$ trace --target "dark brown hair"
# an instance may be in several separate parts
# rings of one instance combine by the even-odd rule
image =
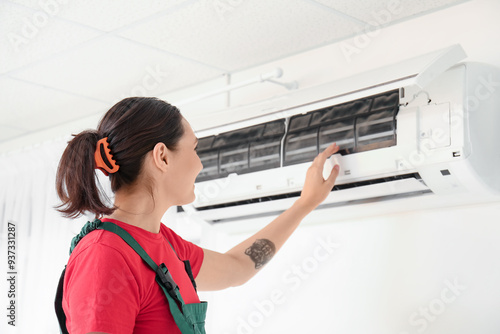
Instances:
[[[182,116],[177,108],[159,99],[151,97],[132,97],[124,99],[117,103],[104,115],[99,124],[97,130],[87,130],[75,135],[73,139],[69,141],[59,163],[56,180],[56,187],[58,195],[63,203],[56,208],[67,217],[75,218],[86,212],[94,213],[96,217],[111,214],[116,208],[105,205],[103,198],[103,191],[98,183],[95,166],[94,154],[98,140],[107,136],[109,145],[113,158],[120,167],[117,172],[109,175],[112,191],[115,192],[124,186],[133,184],[141,172],[143,162],[146,154],[153,149],[156,144],[162,142],[171,150],[176,150],[178,143],[184,132],[182,124]]]

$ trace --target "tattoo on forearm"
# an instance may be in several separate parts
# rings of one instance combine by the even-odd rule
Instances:
[[[248,255],[255,264],[255,270],[260,268],[271,260],[275,253],[276,249],[274,243],[267,239],[257,239],[250,247],[245,250],[245,254]]]

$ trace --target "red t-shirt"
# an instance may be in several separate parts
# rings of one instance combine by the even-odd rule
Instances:
[[[168,302],[163,291],[155,280],[155,273],[130,246],[114,233],[103,230],[94,230],[82,239],[72,253],[67,264],[64,282],[63,307],[67,319],[66,323],[69,333],[74,334],[93,332],[147,334],[154,333],[180,333],[170,312]],[[161,223],[160,233],[156,234],[122,222],[110,219],[102,219],[114,223],[125,229],[144,249],[156,264],[165,263],[177,285],[186,304],[200,302],[181,260],[189,260],[194,277],[196,277],[203,261],[203,250],[194,244],[184,240],[167,227]],[[170,248],[169,240],[177,254]]]

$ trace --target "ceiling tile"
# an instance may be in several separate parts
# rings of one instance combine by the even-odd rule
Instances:
[[[124,97],[133,96],[156,96],[175,89],[210,79],[222,74],[222,72],[168,54],[150,47],[141,45],[125,39],[108,35],[90,42],[81,47],[45,61],[24,71],[17,72],[14,77],[79,95],[87,96],[103,101],[113,102]]]
[[[114,0],[58,1],[16,0],[9,0],[10,2],[17,3],[38,11],[42,11],[54,16],[76,22],[104,31],[111,31],[158,13],[165,10],[173,10],[179,5],[187,0],[170,0],[166,1],[158,0],[143,0],[139,1],[133,0],[122,0],[118,2]]]
[[[360,20],[376,26],[384,26],[399,20],[439,9],[467,1],[468,0],[401,0],[397,1],[391,0],[379,0],[375,1],[371,0],[313,0],[315,1]]]
[[[0,48],[1,52],[0,73],[4,73],[58,53],[100,35],[94,29],[90,29],[82,26],[72,24],[49,15],[42,11],[38,11],[11,3],[7,2],[0,2]]]
[[[197,61],[231,71],[244,68],[287,56],[349,36],[359,31],[361,27],[351,20],[345,18],[316,4],[297,0],[254,0],[252,1],[201,1],[185,6],[174,12],[122,31],[119,34],[128,38],[148,44]]]
[[[110,107],[108,104],[83,98],[40,86],[10,78],[4,77],[0,79],[0,90],[3,94],[0,95],[0,125],[23,131],[35,131],[85,117],[89,115],[106,111]]]

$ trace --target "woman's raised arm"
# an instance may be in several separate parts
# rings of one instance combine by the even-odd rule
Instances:
[[[202,266],[196,280],[199,290],[219,290],[245,283],[259,271],[276,253],[299,225],[303,218],[324,201],[333,188],[340,167],[336,164],[327,180],[323,179],[323,169],[326,159],[338,151],[339,147],[334,143],[327,148],[316,157],[307,171],[306,178],[300,197],[292,206],[265,227],[224,254],[204,249],[204,258]]]

